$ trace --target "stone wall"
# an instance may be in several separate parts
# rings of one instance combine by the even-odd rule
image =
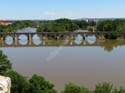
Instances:
[[[11,83],[11,79],[8,77],[0,76],[0,93],[10,93]]]

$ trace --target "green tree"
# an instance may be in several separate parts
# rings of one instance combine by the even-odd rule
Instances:
[[[86,31],[88,24],[85,20],[74,20],[73,22],[81,29],[85,29]]]
[[[2,74],[10,70],[11,70],[12,66],[6,55],[5,56],[1,50],[0,51],[0,74]]]
[[[117,39],[119,36],[119,32],[115,31],[111,34],[111,38],[109,39]]]
[[[96,22],[94,21],[89,20],[88,22],[88,26],[96,26]]]
[[[121,86],[120,89],[114,89],[112,93],[125,93],[125,88],[124,90]]]
[[[53,89],[54,87],[55,86],[47,81],[45,81],[45,79],[43,77],[35,75],[34,74],[30,80],[29,79],[30,86],[29,90],[30,92],[28,93],[55,93],[57,92]]]
[[[14,71],[10,71],[6,73],[5,72],[4,76],[7,76],[11,78],[12,85],[11,90],[12,93],[31,93],[29,92],[28,92],[29,86],[28,82],[25,77]]]
[[[115,29],[113,26],[113,21],[111,20],[104,20],[106,21],[101,21],[97,23],[97,30],[100,31],[114,31]]]
[[[73,22],[72,20],[68,19],[60,19],[53,21],[49,22],[51,21],[47,22],[41,23],[39,27],[38,28],[38,32],[44,32],[42,31],[49,32],[59,32],[70,31],[74,31],[79,29],[78,25]]]
[[[112,31],[121,32],[125,32],[125,20],[123,19],[117,19],[115,20],[109,20],[99,21],[97,24],[97,30],[100,31]]]
[[[72,20],[64,18],[60,19],[58,19],[54,21],[54,23],[59,24],[59,25],[64,27],[66,31],[74,31],[79,29],[78,25],[73,22]]]
[[[66,85],[64,91],[61,92],[63,93],[89,93],[89,89],[82,87],[76,85],[72,83],[70,83]]]
[[[36,27],[36,26],[35,22],[27,20],[25,21],[13,21],[13,24],[8,26],[4,26],[0,25],[0,32],[16,32],[17,30],[29,27]]]
[[[109,83],[103,82],[105,83],[98,83],[96,86],[94,93],[111,93],[112,91],[112,89],[113,85]]]

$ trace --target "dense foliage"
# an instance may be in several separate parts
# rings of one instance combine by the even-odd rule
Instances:
[[[90,90],[84,87],[79,86],[72,83],[67,84],[65,87],[64,91],[60,92],[63,93],[125,93],[125,89],[121,87],[119,89],[115,88],[112,87],[114,86],[110,83],[105,82],[101,83],[96,84],[96,86],[94,90]]]
[[[60,19],[59,19],[52,21],[50,21],[43,23],[42,22],[38,28],[38,32],[44,32],[42,31],[47,32],[59,32],[70,31],[81,30],[79,29],[83,30],[87,30],[89,28],[87,27],[92,27],[96,25],[94,21],[90,21],[88,22],[84,20],[72,20],[64,18]]]
[[[59,20],[54,20],[54,21],[43,24],[42,23],[38,29],[39,32],[44,32],[42,31],[49,32],[58,32],[71,31],[78,30],[79,26],[78,28],[78,24],[77,26],[72,20],[68,19],[57,19]]]
[[[97,24],[97,30],[100,31],[114,31],[121,32],[125,32],[125,20],[123,19],[118,19],[116,20],[111,20],[99,21]]]
[[[11,79],[12,84],[11,91],[13,93],[28,93],[28,87],[29,89],[28,83],[25,77],[14,71],[10,71],[6,73],[3,74],[6,76],[10,77]]]
[[[82,87],[79,86],[72,83],[70,83],[66,85],[64,91],[61,92],[64,93],[89,93],[90,92],[89,89]]]
[[[0,32],[15,32],[16,30],[28,27],[36,27],[38,28],[38,32],[44,32],[42,31],[53,32],[60,32],[69,31],[73,31],[81,29],[86,30],[92,30],[93,28],[98,31],[106,31],[111,32],[109,31],[121,32],[125,32],[125,20],[123,19],[108,20],[98,21],[99,22],[94,21],[76,20],[72,20],[64,18],[60,18],[62,19],[53,20],[36,21],[13,21],[13,24],[8,26],[6,26],[0,25]]]
[[[54,20],[51,20],[47,21],[49,20],[44,21],[46,20],[40,21],[32,21],[26,20],[28,21],[24,20],[26,21],[13,21],[13,24],[11,25],[6,26],[0,25],[0,32],[14,32],[20,29],[26,28],[29,27],[34,27],[38,28],[38,31],[41,32],[45,31],[48,32],[60,32],[69,31],[73,31],[81,29],[86,29],[84,30],[88,29],[88,26],[95,26],[95,25],[94,21],[90,21],[88,22],[84,20],[72,20],[64,18],[60,19]]]
[[[0,51],[0,74],[2,74],[6,72],[11,69],[11,64],[6,55],[5,56],[1,50]]]
[[[13,21],[13,24],[11,25],[6,26],[2,25],[0,25],[0,32],[15,32],[20,29],[22,29],[28,27],[36,27],[36,23],[32,21]]]
[[[43,77],[35,75],[33,75],[31,79],[29,81],[30,86],[29,87],[29,93],[55,93],[57,92],[53,89],[54,87],[54,85],[50,83],[50,82],[45,80]]]
[[[10,71],[6,73],[3,74],[6,76],[10,77],[12,82],[11,92],[14,93],[55,93],[57,92],[53,89],[54,87],[54,85],[50,83],[48,82],[50,81],[46,81],[43,77],[37,75],[33,75],[32,78],[29,79],[29,80],[23,76],[18,73],[14,71]]]
[[[104,37],[111,39],[117,39],[119,36],[120,32],[125,32],[125,20],[121,19],[116,19],[118,20],[111,20],[99,21],[97,25],[97,31],[102,31],[113,32],[111,36],[110,37],[107,35]]]
[[[113,86],[112,84],[104,82],[105,83],[98,83],[96,86],[94,93],[111,93]]]

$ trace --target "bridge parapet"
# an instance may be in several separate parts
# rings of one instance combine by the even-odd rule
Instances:
[[[85,38],[88,36],[95,35],[98,39],[98,37],[102,37],[106,35],[111,36],[111,34],[114,32],[103,32],[97,31],[99,32],[38,32],[28,33],[26,32],[22,33],[16,32],[18,33],[9,32],[11,33],[6,33],[0,32],[0,39],[2,40],[6,40],[4,39],[8,36],[10,36],[14,39],[12,40],[18,40],[20,35],[26,35],[28,39],[28,40],[32,40],[32,39],[34,35],[38,35],[41,39],[46,40],[51,37],[55,37],[53,38],[58,39],[68,36],[71,38],[69,39],[73,39],[78,35],[80,35]],[[120,35],[121,36],[125,39],[125,32],[121,32]]]

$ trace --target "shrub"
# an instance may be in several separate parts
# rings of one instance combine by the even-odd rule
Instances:
[[[113,85],[109,83],[103,82],[105,83],[98,83],[96,86],[94,93],[111,93]]]

